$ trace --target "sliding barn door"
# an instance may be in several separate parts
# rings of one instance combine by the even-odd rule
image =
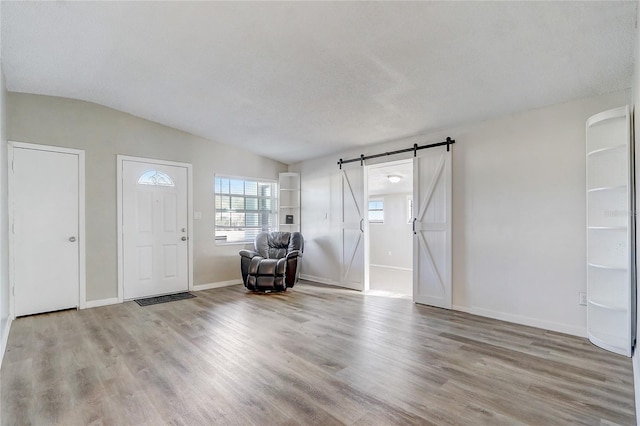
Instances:
[[[442,147],[422,150],[414,160],[413,227],[414,232],[413,245],[413,302],[450,309],[452,304],[452,244],[451,181],[451,152]]]
[[[341,173],[341,240],[340,285],[348,288],[364,291],[364,235],[365,205],[364,182],[364,167],[354,165],[352,166],[343,166]]]

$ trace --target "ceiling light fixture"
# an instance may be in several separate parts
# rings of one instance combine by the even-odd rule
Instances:
[[[387,176],[388,180],[392,183],[397,183],[401,180],[401,176],[397,175],[391,175]]]

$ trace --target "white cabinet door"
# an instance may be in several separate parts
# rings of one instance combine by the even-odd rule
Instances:
[[[80,282],[79,261],[79,156],[75,154],[14,147],[13,152],[12,191],[13,208],[12,217],[13,242],[14,314],[20,316],[75,307],[79,305]]]
[[[452,251],[451,236],[452,226],[451,203],[451,152],[442,147],[419,151],[414,161],[413,218],[414,239],[413,246],[413,293],[414,302],[450,309],[452,304]]]
[[[364,180],[364,167],[359,166],[344,167],[341,173],[341,236],[340,285],[348,288],[364,291],[364,221],[365,207]]]
[[[187,202],[188,184],[186,167],[125,160],[122,164],[122,194],[124,299],[130,299],[179,292],[188,290],[188,207]]]

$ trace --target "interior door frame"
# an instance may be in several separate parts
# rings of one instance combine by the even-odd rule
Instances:
[[[15,319],[15,237],[13,230],[14,220],[14,213],[13,209],[15,193],[15,180],[12,172],[14,159],[15,149],[26,149],[76,155],[78,156],[78,251],[79,255],[78,264],[79,283],[78,300],[79,309],[84,309],[86,305],[86,249],[85,212],[86,208],[85,179],[85,151],[76,149],[14,141],[8,141],[8,181],[8,218],[9,228],[8,232],[9,256],[9,282],[10,286],[9,299],[9,315],[11,319]]]
[[[187,169],[187,231],[188,245],[187,250],[188,288],[189,292],[193,290],[193,187],[192,164],[188,163],[122,155],[117,155],[117,229],[118,273],[118,303],[124,302],[124,259],[123,210],[123,173],[124,161],[131,161],[145,163],[152,165],[165,165],[170,166],[183,167]]]

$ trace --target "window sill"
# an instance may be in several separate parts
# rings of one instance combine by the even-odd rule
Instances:
[[[222,241],[220,241],[216,240],[215,243],[216,246],[232,246],[243,245],[241,246],[249,245],[253,245],[253,241],[232,242]]]

